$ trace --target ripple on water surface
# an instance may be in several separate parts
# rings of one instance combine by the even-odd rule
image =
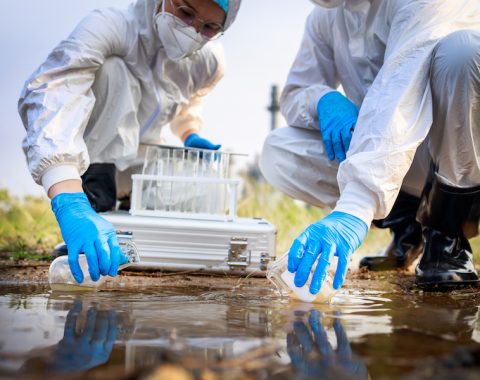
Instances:
[[[207,288],[143,288],[136,291],[108,291],[73,294],[51,293],[48,288],[28,286],[1,286],[0,291],[0,378],[53,378],[65,376],[83,378],[146,378],[155,370],[173,374],[178,378],[198,378],[208,372],[212,379],[270,378],[279,379],[316,377],[341,379],[398,378],[413,372],[419,379],[432,368],[455,368],[471,375],[480,368],[480,327],[477,297],[453,295],[393,294],[371,291],[339,293],[331,305],[315,305],[293,302],[277,297],[269,288],[240,286],[232,290],[211,290]]]

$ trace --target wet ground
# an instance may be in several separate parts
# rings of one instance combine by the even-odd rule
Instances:
[[[480,375],[480,296],[477,288],[449,293],[423,293],[414,287],[412,274],[390,272],[386,274],[358,273],[351,276],[345,287],[347,291],[332,305],[314,305],[291,302],[276,296],[265,279],[243,279],[221,276],[200,276],[189,273],[177,274],[154,273],[146,275],[126,273],[107,283],[104,291],[79,294],[56,294],[51,292],[46,284],[47,265],[28,264],[14,266],[0,265],[0,379],[90,379],[301,379],[305,378],[342,379],[478,379]]]

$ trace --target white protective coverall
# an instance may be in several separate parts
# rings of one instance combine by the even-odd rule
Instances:
[[[266,138],[260,164],[263,174],[274,185],[293,197],[321,207],[327,207],[359,217],[368,225],[375,219],[387,217],[401,188],[412,195],[420,196],[430,165],[430,156],[436,161],[441,180],[450,186],[467,187],[480,185],[479,153],[480,144],[480,0],[345,0],[338,8],[328,9],[316,7],[308,18],[300,49],[291,69],[281,97],[281,109],[289,127],[276,129]],[[343,86],[347,97],[361,108],[346,160],[340,166],[326,157],[319,130],[316,106],[321,96]]]
[[[80,22],[73,32],[52,51],[47,59],[27,81],[20,97],[18,108],[27,133],[23,146],[31,173],[36,182],[43,185],[47,191],[53,184],[70,179],[79,179],[91,163],[114,163],[120,171],[130,166],[137,154],[139,143],[160,142],[161,128],[170,122],[173,133],[180,137],[187,131],[198,131],[202,124],[200,110],[203,98],[224,75],[224,59],[222,47],[217,41],[207,43],[201,50],[178,62],[169,61],[157,33],[154,18],[161,0],[138,0],[125,10],[111,8],[94,11]],[[236,16],[242,0],[229,0],[229,9],[224,26],[227,30]]]

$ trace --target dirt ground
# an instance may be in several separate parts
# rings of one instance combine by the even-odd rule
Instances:
[[[269,282],[266,278],[233,276],[229,274],[209,274],[191,271],[180,272],[150,271],[136,271],[126,269],[114,278],[107,277],[105,288],[118,289],[126,289],[153,287],[200,287],[206,289],[231,289],[239,285],[246,285],[269,286]],[[412,269],[408,271],[400,271],[372,272],[363,269],[350,272],[344,285],[346,289],[351,288],[359,291],[366,290],[375,290],[390,293],[413,293],[423,291],[416,287],[414,273]],[[19,285],[23,284],[38,285],[48,285],[48,276],[49,262],[42,261],[24,260],[16,262],[8,259],[0,259],[0,284]]]

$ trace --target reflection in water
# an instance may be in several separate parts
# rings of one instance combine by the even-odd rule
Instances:
[[[464,295],[460,294],[431,294],[415,295],[396,296],[388,313],[391,319],[392,332],[388,334],[372,331],[352,343],[352,349],[360,356],[367,359],[370,374],[373,379],[384,377],[387,372],[391,378],[398,378],[414,369],[425,366],[427,362],[430,367],[430,378],[438,363],[430,361],[446,357],[454,356],[457,349],[464,347],[471,349],[479,349],[480,345],[475,342],[475,329],[479,327],[476,322],[479,301],[478,294],[474,293]],[[452,371],[457,365],[461,369],[463,363],[451,363]],[[480,371],[480,360],[475,364]]]
[[[367,369],[364,363],[352,353],[351,347],[345,331],[339,318],[333,318],[333,327],[336,339],[337,349],[334,350],[329,340],[321,318],[321,313],[317,310],[312,309],[309,313],[299,313],[301,317],[293,322],[293,329],[287,336],[287,350],[293,366],[299,375],[310,377],[329,379],[357,379],[361,380],[368,379],[368,374]]]
[[[47,373],[50,380],[66,374],[77,378],[142,379],[160,369],[171,368],[181,369],[185,379],[199,379],[208,374],[210,379],[243,379],[250,378],[273,379],[311,378],[358,379],[399,378],[425,365],[428,361],[450,356],[458,348],[479,349],[480,323],[478,319],[479,302],[475,295],[457,296],[439,295],[435,296],[364,293],[346,297],[335,305],[313,305],[289,302],[279,299],[266,289],[244,288],[233,291],[212,291],[208,289],[154,289],[131,292],[100,292],[73,296],[48,294],[43,288],[0,288],[0,378],[43,379]]]
[[[115,310],[99,310],[96,304],[91,305],[88,310],[85,321],[82,327],[77,323],[82,310],[82,301],[78,299],[74,302],[72,309],[68,312],[65,325],[63,338],[58,344],[52,356],[52,361],[48,369],[58,372],[67,373],[81,372],[108,362],[112,349],[117,337],[117,322]]]

